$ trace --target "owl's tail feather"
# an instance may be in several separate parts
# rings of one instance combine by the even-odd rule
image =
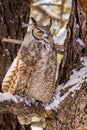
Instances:
[[[18,77],[18,73],[17,75],[18,71],[18,66],[17,68],[18,64],[17,66],[18,62],[18,58],[19,57],[15,58],[12,64],[6,74],[2,83],[2,91],[5,93],[9,93],[13,94],[15,91],[16,86]]]

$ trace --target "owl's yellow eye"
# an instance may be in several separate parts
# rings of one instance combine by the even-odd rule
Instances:
[[[39,35],[43,35],[44,32],[41,30],[37,30],[37,34]]]
[[[43,35],[44,33],[45,32],[39,29],[35,28],[34,30],[34,34],[35,36],[39,36],[39,37]]]

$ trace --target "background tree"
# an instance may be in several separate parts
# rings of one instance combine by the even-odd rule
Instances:
[[[22,23],[28,23],[29,19],[30,11],[30,0],[12,0],[14,1],[10,0],[0,0],[0,39],[5,38],[10,38],[23,40],[23,38],[27,30],[26,29],[22,29]],[[15,44],[15,45],[8,43],[3,43],[3,46],[0,41],[0,90],[1,88],[2,80],[5,74],[10,66],[16,55],[20,46],[20,45]],[[5,115],[0,116],[0,130],[5,130],[7,129],[12,130],[19,129],[18,126],[16,117],[15,117],[11,115],[3,114]]]

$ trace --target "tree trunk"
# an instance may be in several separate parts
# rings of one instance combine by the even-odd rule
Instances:
[[[30,0],[0,0],[0,39],[4,38],[8,37],[6,38],[11,38],[18,39],[22,40],[26,32],[26,29],[22,29],[21,27],[23,22],[26,23],[28,23],[29,19],[30,9]],[[4,43],[2,47],[1,40],[0,42],[0,87],[1,89],[2,80],[4,76],[11,64],[17,53],[20,46],[21,45],[13,45],[8,43]],[[5,129],[13,130],[17,129],[18,130],[18,122],[15,116],[8,114],[9,115],[3,114],[5,115],[1,115],[0,118],[4,118],[2,119],[4,123],[2,125],[2,121],[0,119],[0,130],[7,130]]]
[[[77,40],[78,38],[82,39],[84,44],[86,44],[87,44],[87,12],[86,8],[87,6],[87,2],[86,0],[83,2],[80,0],[72,0],[72,6],[71,13],[67,27],[67,35],[68,33],[65,43],[65,52],[63,61],[62,66],[60,72],[60,76],[59,83],[64,82],[66,82],[69,78],[71,74],[71,70],[74,68],[78,67],[80,57],[84,55],[85,57],[87,54],[86,54],[87,52],[87,46],[85,45],[83,48],[80,44],[79,45]]]

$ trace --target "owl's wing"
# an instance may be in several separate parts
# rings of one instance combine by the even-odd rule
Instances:
[[[18,59],[18,73],[17,82],[16,86],[15,93],[16,94],[22,97],[26,95],[27,87],[27,82],[30,82],[28,81],[29,77],[29,73],[28,73],[30,70],[26,63],[25,62],[23,58],[22,60],[22,57],[20,53],[19,52]],[[26,60],[26,57],[25,58]]]
[[[6,74],[2,83],[2,91],[5,93],[12,93],[12,95],[15,91],[15,89],[17,82],[18,76],[17,78],[18,74],[17,75],[18,71],[18,66],[17,68],[18,57],[16,57],[10,67]]]

